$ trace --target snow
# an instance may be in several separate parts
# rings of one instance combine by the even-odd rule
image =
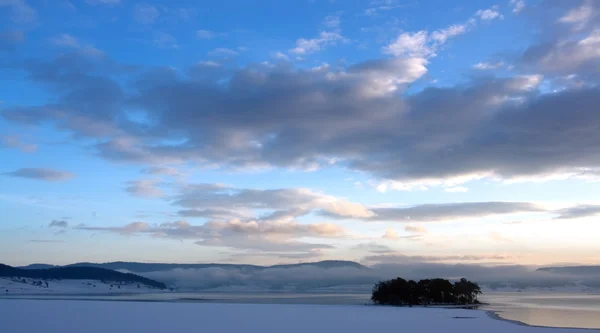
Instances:
[[[495,333],[504,332],[519,333],[554,332],[561,333],[580,332],[582,330],[530,327],[490,318],[486,312],[473,310],[428,308],[401,308],[374,306],[318,305],[213,304],[203,303],[129,302],[37,300],[0,299],[0,320],[3,332],[20,333],[40,332],[49,333],[62,333],[77,332],[98,333],[141,332],[145,333],[210,332],[277,332],[296,333],[341,332],[345,333],[386,332],[460,332]]]
[[[142,284],[138,287],[138,283],[124,283],[108,282],[104,283],[97,280],[44,280],[25,278],[0,278],[0,295],[53,295],[76,294],[118,294],[125,293],[129,294],[136,293],[153,293],[160,292],[160,290],[154,289]]]

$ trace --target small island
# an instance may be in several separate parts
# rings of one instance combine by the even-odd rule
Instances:
[[[421,306],[436,305],[469,305],[480,304],[477,298],[482,292],[478,284],[463,278],[453,283],[448,280],[439,278],[433,279],[425,279],[417,282],[413,280],[408,281],[399,277],[394,279],[379,282],[374,286],[371,299],[374,304],[383,305],[404,306],[423,305]]]

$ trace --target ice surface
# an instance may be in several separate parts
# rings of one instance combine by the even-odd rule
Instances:
[[[302,333],[337,332],[345,333],[388,332],[416,332],[421,333],[438,332],[485,333],[508,332],[520,333],[553,332],[582,332],[582,330],[529,327],[490,318],[485,312],[473,310],[420,308],[402,308],[371,306],[293,305],[235,304],[87,301],[33,300],[12,300],[0,298],[0,325],[2,332],[19,333],[43,332],[48,333],[100,333],[139,332],[143,333],[216,332],[230,333],[251,332]]]

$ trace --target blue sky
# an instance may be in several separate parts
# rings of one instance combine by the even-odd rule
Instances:
[[[16,265],[38,262],[63,264],[78,261],[242,262],[264,264],[345,258],[371,264],[419,260],[444,263],[507,264],[600,263],[597,244],[600,164],[597,103],[600,74],[600,9],[594,1],[470,1],[459,4],[446,1],[156,1],[110,0],[64,1],[0,0],[0,246],[1,260]]]

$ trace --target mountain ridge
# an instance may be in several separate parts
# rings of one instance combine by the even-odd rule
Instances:
[[[0,263],[0,277],[8,277],[29,278],[45,280],[103,280],[119,282],[138,283],[155,288],[162,289],[167,289],[164,283],[131,273],[124,273],[108,269],[96,267],[58,267],[42,269],[24,269],[14,267]]]
[[[552,273],[565,274],[600,274],[600,265],[579,265],[575,266],[560,266],[546,267],[538,268],[537,271],[552,272]]]
[[[356,262],[339,260],[327,260],[323,261],[291,264],[282,264],[266,266],[246,264],[232,264],[210,263],[189,264],[183,263],[157,263],[127,262],[121,261],[100,263],[80,262],[62,266],[56,266],[38,263],[20,267],[19,268],[27,270],[36,269],[46,269],[72,267],[91,267],[108,269],[113,270],[125,270],[138,273],[145,273],[159,271],[164,271],[176,269],[192,269],[215,268],[235,268],[243,270],[248,270],[257,271],[267,269],[278,269],[276,268],[286,269],[298,267],[315,266],[321,268],[333,268],[350,267],[360,269],[368,270],[369,268]]]

